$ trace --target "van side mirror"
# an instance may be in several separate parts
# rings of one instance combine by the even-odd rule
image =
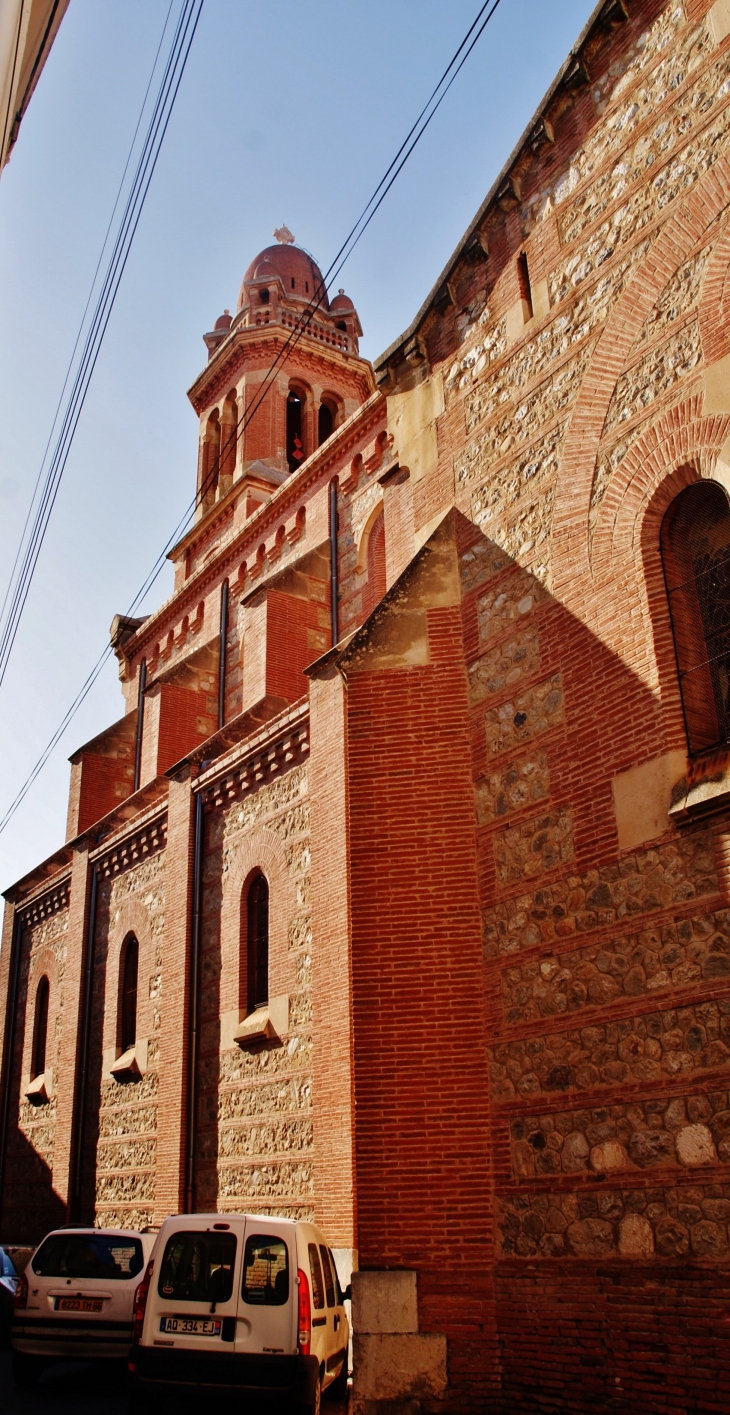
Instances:
[[[352,1286],[349,1282],[343,1294],[344,1301],[352,1301]]]

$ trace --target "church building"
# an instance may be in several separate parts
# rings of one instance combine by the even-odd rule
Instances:
[[[188,394],[200,421],[195,522],[172,552],[174,592],[152,615],[111,624],[125,711],[73,755],[66,844],[7,891],[1,958],[0,1240],[31,1243],[64,1221],[144,1229],[179,1211],[245,1211],[315,1218],[334,1248],[343,1283],[353,1276],[355,1415],[715,1411],[730,1401],[730,0],[602,0],[414,321],[373,366],[359,354],[359,313],[343,290],[328,299],[318,267],[286,228],[247,266],[236,305],[204,336],[208,359]]]

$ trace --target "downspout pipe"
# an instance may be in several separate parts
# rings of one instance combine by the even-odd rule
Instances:
[[[202,902],[204,853],[203,846],[204,821],[202,792],[198,792],[195,797],[194,822],[193,900],[192,907],[189,986],[190,994],[189,1022],[187,1136],[185,1212],[190,1213],[195,1212],[195,1154],[197,1122],[197,1086],[198,1054],[200,949],[202,929]]]
[[[0,1112],[0,1217],[2,1213],[2,1201],[5,1194],[5,1179],[7,1147],[12,1080],[12,1067],[15,1044],[16,1023],[22,946],[22,925],[20,912],[16,910],[13,917],[9,982],[6,1010],[2,1064],[2,1072],[0,1080],[1,1097]]]
[[[83,990],[73,1131],[72,1180],[70,1187],[68,1211],[68,1222],[80,1221],[82,1216],[80,1212],[83,1169],[83,1157],[88,1088],[88,1074],[95,951],[95,941],[98,889],[98,876],[96,864],[92,868],[85,947]]]
[[[144,708],[147,673],[147,666],[146,659],[142,659],[140,666],[139,677],[137,715],[134,774],[133,794],[138,791],[140,784],[142,747],[143,737]]]
[[[331,634],[332,648],[339,642],[339,589],[337,544],[338,526],[337,498],[338,492],[338,479],[334,478],[329,485],[329,520],[330,560],[331,626]]]
[[[225,694],[227,663],[227,642],[229,591],[229,582],[226,578],[221,585],[219,647],[219,679],[218,702],[218,731],[225,725]]]

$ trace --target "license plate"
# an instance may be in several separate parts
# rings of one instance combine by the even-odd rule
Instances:
[[[185,1334],[203,1336],[219,1336],[221,1331],[221,1319],[198,1318],[177,1316],[163,1316],[160,1320],[160,1331],[171,1334]]]
[[[103,1299],[80,1298],[70,1297],[62,1297],[56,1300],[56,1311],[68,1311],[101,1312],[103,1309]]]

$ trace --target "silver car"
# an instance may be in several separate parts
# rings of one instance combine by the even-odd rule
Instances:
[[[131,1348],[134,1296],[144,1273],[156,1236],[126,1230],[79,1228],[56,1229],[43,1240],[17,1282],[11,1333],[14,1378],[19,1386],[35,1384],[47,1366],[57,1361],[73,1359],[126,1358]]]

